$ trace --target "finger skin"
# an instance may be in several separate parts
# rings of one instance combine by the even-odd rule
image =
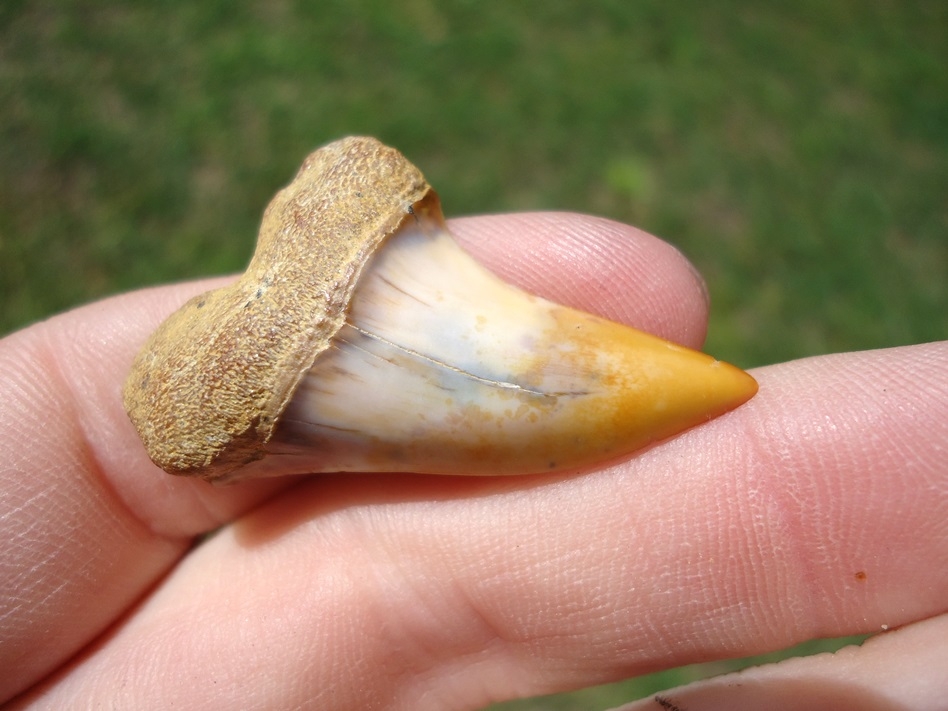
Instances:
[[[948,615],[942,615],[870,638],[860,647],[851,646],[834,653],[787,660],[726,675],[671,690],[623,707],[614,711],[657,711],[673,709],[700,709],[704,711],[809,711],[813,709],[832,709],[836,711],[896,711],[900,709],[944,709],[948,690]]]
[[[163,314],[201,288],[201,284],[139,293],[102,302],[50,320],[0,341],[0,448],[5,454],[0,472],[0,540],[5,541],[0,571],[0,669],[0,698],[4,698],[52,670],[109,625],[185,553],[192,537],[224,522],[262,496],[262,487],[215,491],[191,481],[170,478],[149,462],[121,407],[120,387],[135,349]]]
[[[317,478],[249,513],[195,550],[125,624],[14,708],[53,708],[70,700],[115,701],[119,686],[126,705],[144,708],[169,707],[458,709],[478,708],[491,701],[585,686],[682,664],[772,651],[812,638],[872,632],[943,614],[948,598],[948,480],[943,459],[948,430],[948,342],[906,348],[814,358],[759,370],[760,394],[745,406],[612,468],[579,476],[491,480],[364,477]]]
[[[707,324],[708,294],[702,278],[673,246],[637,229],[601,218],[585,216],[580,221],[565,213],[528,213],[452,221],[450,225],[461,245],[476,248],[478,259],[504,279],[526,290],[578,309],[596,313],[679,343],[698,348],[704,342]],[[562,230],[563,219],[569,219],[573,229]]]
[[[191,296],[228,281],[218,280],[147,290],[106,300],[49,320],[0,341],[0,441],[4,456],[0,476],[0,538],[5,542],[0,570],[0,700],[7,698],[41,679],[95,638],[169,572],[198,536],[231,520],[297,482],[279,481],[253,482],[230,488],[213,488],[202,482],[169,477],[150,463],[123,410],[119,390],[136,351],[159,322]],[[543,296],[595,308],[594,292],[601,280],[595,263],[584,263],[583,251],[590,242],[633,274],[652,274],[594,311],[605,316],[643,326],[656,323],[661,335],[699,347],[707,317],[701,282],[680,254],[655,238],[616,223],[573,215],[540,215],[461,220],[451,224],[463,232],[465,246]],[[546,281],[528,270],[532,252],[542,254]],[[686,304],[669,313],[654,314],[676,303]]]

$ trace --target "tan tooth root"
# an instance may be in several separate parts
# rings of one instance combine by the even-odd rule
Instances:
[[[137,358],[125,388],[125,404],[153,460],[166,471],[218,480],[321,471],[406,471],[443,474],[504,475],[575,469],[607,462],[733,409],[754,395],[757,382],[739,369],[659,338],[531,296],[497,279],[460,249],[446,230],[436,196],[410,162],[373,139],[351,138],[333,143],[310,156],[294,182],[278,194],[266,211],[257,250],[247,272],[235,285],[194,298],[160,327]]]

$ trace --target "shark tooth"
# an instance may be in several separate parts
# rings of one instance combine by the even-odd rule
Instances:
[[[215,482],[265,476],[320,472],[381,471],[471,475],[509,475],[574,470],[610,462],[731,410],[755,395],[757,383],[740,369],[669,341],[528,294],[500,280],[461,249],[447,230],[436,194],[403,155],[371,138],[353,137],[331,143],[310,155],[291,184],[278,193],[265,212],[257,247],[246,273],[232,285],[194,297],[160,326],[137,355],[123,392],[126,409],[154,463],[170,473],[198,476]]]

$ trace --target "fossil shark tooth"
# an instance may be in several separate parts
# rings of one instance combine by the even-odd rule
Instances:
[[[487,271],[457,245],[446,228],[437,197],[418,170],[399,153],[370,138],[346,138],[328,145],[309,156],[294,181],[276,196],[265,212],[257,248],[246,273],[234,284],[193,298],[157,329],[137,357],[124,389],[125,406],[153,461],[168,472],[219,481],[310,472],[381,471],[473,475],[508,475],[570,470],[606,463],[729,411],[755,395],[757,383],[740,369],[657,337],[524,293]]]

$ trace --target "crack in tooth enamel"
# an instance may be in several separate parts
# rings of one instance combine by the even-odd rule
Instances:
[[[484,377],[434,357],[427,355],[407,346],[387,340],[355,325],[347,322],[346,326],[354,330],[364,337],[381,343],[408,356],[424,362],[435,368],[443,368],[451,371],[465,378],[471,379],[488,386],[512,390],[539,397],[554,397],[587,394],[583,391],[577,392],[547,392],[522,386],[512,382]],[[341,342],[353,345],[352,341],[341,335],[336,337]],[[344,329],[340,334],[346,333]]]

